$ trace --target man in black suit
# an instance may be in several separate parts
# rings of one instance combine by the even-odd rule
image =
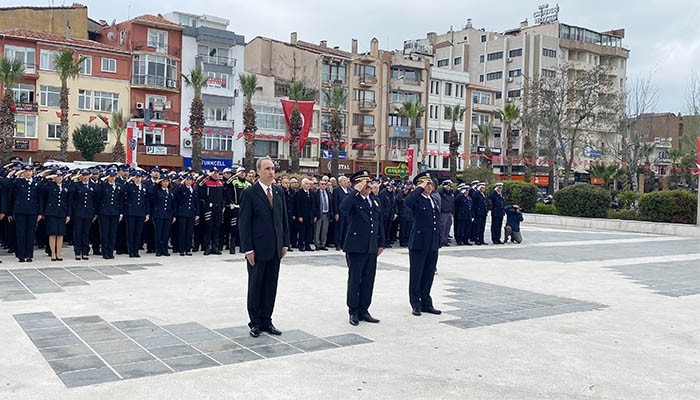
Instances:
[[[489,198],[491,207],[491,238],[493,244],[505,244],[501,240],[501,229],[503,225],[503,221],[505,216],[505,200],[502,192],[503,188],[503,183],[501,182],[496,183],[493,191],[489,194]]]
[[[258,159],[256,165],[259,178],[258,182],[242,192],[239,214],[239,230],[241,242],[241,249],[247,259],[248,286],[247,306],[250,320],[249,324],[251,337],[258,337],[262,331],[275,335],[282,334],[272,323],[272,315],[276,296],[280,265],[280,261],[286,254],[289,241],[289,228],[287,216],[285,196],[283,190],[274,184],[275,166],[269,156]]]
[[[335,247],[337,251],[341,250],[343,247],[343,243],[347,229],[347,216],[341,214],[339,208],[340,204],[350,195],[349,180],[346,176],[340,176],[338,179],[339,186],[333,189],[332,195],[335,215],[334,216],[334,231]]]
[[[294,198],[294,215],[297,220],[298,232],[298,247],[300,251],[313,251],[311,244],[313,240],[313,231],[316,220],[314,208],[315,201],[311,191],[311,181],[306,178],[302,180],[302,188],[295,193]]]
[[[372,323],[379,323],[378,319],[372,317],[368,311],[371,302],[376,271],[377,257],[382,254],[385,244],[385,234],[382,222],[382,214],[378,197],[370,194],[372,189],[369,183],[369,171],[358,171],[349,178],[354,187],[355,192],[347,197],[340,206],[340,213],[348,217],[348,226],[343,248],[348,266],[348,274],[347,305],[349,309],[349,323],[354,326],[358,325],[360,320]]]
[[[472,225],[472,238],[475,244],[480,245],[484,245],[488,244],[484,240],[484,235],[486,220],[488,212],[488,205],[485,193],[485,182],[479,182],[476,186],[476,190],[471,194],[472,202],[472,208],[474,219]]]

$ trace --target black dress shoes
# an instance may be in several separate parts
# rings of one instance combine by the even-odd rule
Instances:
[[[252,326],[250,329],[250,336],[255,338],[259,337],[261,333],[261,329],[260,328],[256,326]]]
[[[421,314],[421,310],[418,308],[413,308],[412,313],[412,315],[416,316],[420,316]]]
[[[263,329],[263,331],[273,335],[281,335],[282,333],[281,331],[277,329],[274,325],[270,324],[270,325]]]
[[[357,326],[359,323],[359,318],[357,314],[350,314],[349,319],[349,323],[354,326]]]
[[[367,312],[360,316],[360,319],[366,322],[371,323],[379,323],[380,321],[380,320],[373,317]]]
[[[436,315],[440,315],[442,313],[440,310],[436,309],[433,307],[429,307],[427,308],[423,308],[422,311],[423,312]]]

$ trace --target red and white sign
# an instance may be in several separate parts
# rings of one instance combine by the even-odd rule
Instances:
[[[208,78],[207,83],[208,87],[223,88],[227,87],[226,86],[226,80],[222,78]]]
[[[285,116],[285,118],[288,128],[290,125],[290,118],[295,105],[297,105],[302,119],[302,129],[300,135],[299,147],[300,151],[303,147],[308,137],[309,131],[310,131],[313,118],[313,111],[314,101],[294,101],[281,99],[281,102]]]
[[[132,164],[136,164],[137,162],[136,158],[137,154],[137,144],[138,140],[137,135],[137,130],[132,127],[127,127],[126,132],[126,163],[131,165]]]
[[[413,148],[408,148],[407,151],[407,157],[408,175],[409,177],[413,175],[413,169],[414,153],[415,149]]]

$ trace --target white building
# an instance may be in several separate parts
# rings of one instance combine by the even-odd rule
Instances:
[[[241,164],[245,152],[243,139],[237,139],[237,134],[243,130],[242,116],[244,99],[240,93],[239,73],[243,72],[243,62],[245,42],[244,37],[228,30],[229,20],[209,15],[197,15],[180,12],[174,12],[164,15],[166,19],[183,25],[182,72],[186,74],[199,65],[209,77],[208,84],[202,89],[202,98],[206,121],[202,139],[203,143],[203,168],[231,166]],[[182,82],[181,125],[188,128],[191,103],[194,97],[194,90]],[[185,160],[185,166],[191,165],[192,148],[190,132],[182,130],[181,135],[181,154]]]

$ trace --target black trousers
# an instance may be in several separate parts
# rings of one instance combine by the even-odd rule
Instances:
[[[314,226],[312,220],[304,219],[304,222],[297,222],[298,232],[298,248],[300,249],[309,248],[313,242],[313,236]]]
[[[411,231],[412,227],[412,220],[408,219],[401,219],[399,229],[399,240],[400,246],[407,246]]]
[[[154,220],[152,217],[144,223],[143,232],[143,240],[146,244],[147,253],[153,253],[156,249],[155,242],[154,237],[155,239],[154,224]]]
[[[264,261],[256,259],[253,267],[247,261],[248,281],[247,308],[250,320],[249,327],[257,326],[261,328],[265,328],[272,324],[272,315],[276,298],[278,283],[280,264],[280,258],[275,254],[271,260]]]
[[[333,224],[334,228],[334,236],[335,244],[336,248],[343,248],[344,240],[347,233],[347,222],[346,217],[340,216],[339,220]]]
[[[222,248],[225,246],[230,246],[231,234],[232,228],[231,223],[233,215],[233,211],[229,206],[225,206],[223,213],[223,219],[219,235],[219,247]]]
[[[298,222],[295,218],[289,217],[289,221],[288,222],[290,230],[290,242],[287,247],[293,247],[297,245],[298,241]]]
[[[410,269],[409,272],[409,301],[413,309],[422,309],[434,307],[430,293],[433,282],[438,256],[438,251],[424,250],[409,250]]]
[[[155,249],[156,255],[161,255],[168,254],[169,250],[168,245],[170,233],[170,228],[172,224],[172,218],[158,218],[154,220],[154,235]]]
[[[400,222],[398,217],[392,221],[391,225],[391,229],[389,234],[390,240],[391,242],[395,242],[398,238],[398,234]]]
[[[73,240],[74,252],[76,256],[84,255],[87,256],[90,250],[89,246],[90,242],[90,232],[92,225],[92,218],[77,217],[70,219],[73,226]]]
[[[16,214],[14,217],[15,223],[17,241],[16,252],[16,257],[19,259],[33,258],[33,251],[35,240],[37,221],[37,215]]]
[[[99,222],[101,251],[103,257],[107,258],[112,257],[115,249],[116,243],[117,232],[119,221],[119,215],[98,215]]]
[[[178,235],[177,233],[178,243],[177,248],[180,253],[190,253],[192,250],[194,231],[194,217],[188,217],[179,216],[177,219],[177,227]]]
[[[470,238],[471,232],[471,220],[467,219],[455,219],[455,239],[458,244],[464,244],[468,242]]]
[[[128,250],[127,244],[126,227],[126,218],[123,218],[118,224],[117,233],[117,237],[115,251],[116,249],[117,254],[126,254]]]
[[[204,235],[205,237],[204,229],[205,225],[203,221],[202,216],[200,216],[200,219],[195,223],[194,227],[193,242],[194,248],[193,246],[193,251],[199,251],[199,249],[205,250]]]
[[[350,314],[361,314],[367,312],[371,304],[376,273],[377,259],[377,254],[355,253],[346,253],[346,260],[348,267],[347,304]]]
[[[219,233],[222,223],[222,207],[218,206],[205,210],[205,234],[204,249],[210,251],[218,251],[219,243]]]
[[[472,226],[471,236],[474,243],[480,244],[484,243],[484,236],[486,220],[486,216],[476,216],[473,221]]]
[[[93,254],[97,255],[101,254],[100,246],[101,242],[100,228],[99,223],[99,218],[92,223],[90,229],[89,238],[91,246],[92,246]]]
[[[138,255],[140,247],[142,242],[141,241],[144,224],[145,216],[126,216],[126,242],[128,254],[132,256]]]
[[[240,241],[238,225],[238,220],[239,210],[240,209],[236,208],[231,211],[231,218],[229,222],[230,226],[229,241],[229,249],[234,252],[235,252],[237,246],[240,246]]]
[[[490,230],[491,230],[491,238],[493,243],[497,243],[500,242],[501,236],[501,231],[503,224],[504,216],[494,216],[492,213],[492,218]]]

